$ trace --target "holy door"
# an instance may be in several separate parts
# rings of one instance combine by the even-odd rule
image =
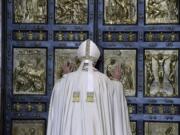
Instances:
[[[106,74],[111,78],[112,69],[118,64],[121,66],[121,79],[127,99],[133,135],[179,135],[180,129],[180,95],[179,63],[180,37],[179,0],[4,0],[4,22],[5,24],[3,34],[5,39],[3,47],[5,64],[5,82],[4,84],[5,92],[3,92],[4,99],[3,101],[4,121],[3,125],[4,135],[45,135],[46,131],[49,103],[50,97],[54,83],[62,77],[62,65],[65,63],[72,64],[78,68],[79,61],[77,60],[76,51],[81,42],[88,38],[92,40],[99,46],[102,55],[97,65],[98,69]]]

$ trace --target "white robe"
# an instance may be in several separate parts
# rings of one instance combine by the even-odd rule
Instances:
[[[55,85],[52,94],[50,104],[48,122],[47,135],[132,135],[130,128],[128,112],[126,100],[123,94],[123,88],[121,83],[117,81],[112,81],[105,75],[96,70],[93,70],[94,88],[95,98],[94,102],[86,102],[87,92],[86,90],[87,86],[87,81],[88,71],[80,71],[73,72],[63,76]],[[74,91],[80,91],[80,102],[73,102],[72,99]]]

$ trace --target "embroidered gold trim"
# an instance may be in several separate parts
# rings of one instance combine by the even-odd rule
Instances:
[[[89,102],[94,102],[94,92],[87,92],[87,97],[86,101]]]
[[[73,102],[80,102],[80,92],[76,91],[77,92],[73,92]]]

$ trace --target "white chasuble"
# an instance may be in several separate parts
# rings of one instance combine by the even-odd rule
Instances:
[[[47,135],[132,135],[130,128],[130,125],[126,100],[123,94],[123,88],[121,83],[117,81],[112,81],[105,75],[96,70],[93,66],[93,62],[90,58],[88,61],[86,56],[86,60],[82,60],[81,64],[78,70],[74,72],[64,75],[61,79],[56,82],[51,96],[48,121]],[[96,47],[93,43],[90,47]],[[98,53],[93,50],[94,55]],[[87,40],[86,43],[82,45],[87,45]]]
[[[94,89],[93,101],[87,101],[88,96],[86,91],[87,85],[86,81],[87,77],[87,72],[85,71],[80,72],[74,72],[66,75],[60,80],[55,84],[52,94],[50,104],[47,135],[131,135],[128,113],[127,105],[126,100],[123,94],[123,89],[121,83],[116,81],[112,81],[103,74],[97,71],[94,71],[93,75],[95,90]],[[76,100],[73,98],[77,98]]]

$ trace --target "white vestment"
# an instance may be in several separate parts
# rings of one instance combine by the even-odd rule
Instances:
[[[101,73],[95,69],[90,66],[84,68],[83,65],[84,63],[82,62],[79,70],[65,75],[55,84],[52,94],[51,98],[49,111],[48,124],[47,135],[132,135],[130,127],[127,104],[125,97],[123,93],[123,88],[122,84],[118,81],[111,81],[106,75]],[[89,83],[88,84],[89,78],[89,73],[92,75],[90,77],[93,81],[92,86],[93,84],[92,91],[90,91],[94,93],[94,102],[87,102],[87,90]],[[80,92],[79,101],[73,102],[73,92]],[[91,72],[86,71],[90,69]]]

